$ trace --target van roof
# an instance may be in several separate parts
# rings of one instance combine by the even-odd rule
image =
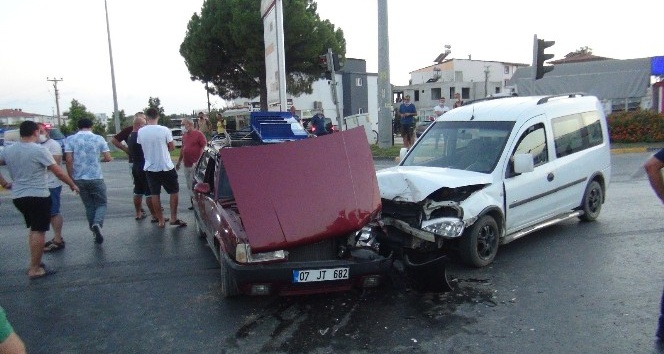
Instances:
[[[564,94],[566,95],[542,96],[493,97],[485,100],[479,100],[449,111],[437,118],[436,121],[465,121],[469,120],[482,121],[524,121],[541,114],[546,114],[550,116],[562,116],[580,112],[584,112],[598,110],[603,111],[597,98],[593,96],[585,96],[581,94]]]

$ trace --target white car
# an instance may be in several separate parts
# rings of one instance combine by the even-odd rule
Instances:
[[[181,128],[171,128],[171,131],[173,136],[174,142],[174,146],[177,147],[181,147],[182,145],[182,138],[183,132]]]
[[[499,246],[546,226],[574,217],[587,221],[595,220],[599,215],[610,179],[610,153],[607,123],[601,104],[596,97],[571,94],[545,97],[492,97],[451,110],[434,122],[409,151],[402,149],[400,165],[377,172],[382,204],[382,216],[390,242],[403,245],[405,254],[422,263],[456,252],[468,264],[479,267],[486,266],[494,260]]]

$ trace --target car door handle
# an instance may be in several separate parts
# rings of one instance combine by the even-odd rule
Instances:
[[[548,172],[547,179],[550,182],[554,180],[554,174],[550,172],[549,174]]]

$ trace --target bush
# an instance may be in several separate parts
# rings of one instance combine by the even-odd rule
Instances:
[[[610,139],[612,143],[664,142],[664,115],[651,111],[636,110],[638,111],[622,112],[613,113],[607,116]]]

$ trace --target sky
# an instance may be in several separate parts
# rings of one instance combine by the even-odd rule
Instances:
[[[530,64],[532,60],[533,37],[557,42],[547,50],[558,59],[582,47],[589,47],[595,55],[617,59],[630,59],[664,55],[664,32],[657,17],[664,13],[664,1],[634,0],[619,4],[564,0],[545,3],[522,0],[503,2],[472,0],[449,2],[438,0],[387,0],[390,55],[390,79],[394,85],[408,85],[409,72],[431,65],[447,44],[451,46],[450,58],[456,58]],[[86,106],[89,112],[112,114],[114,107],[104,0],[0,0],[0,109],[15,108],[32,114],[56,115],[55,92],[51,79],[57,78],[61,114],[68,110],[73,99]],[[204,0],[165,1],[161,0],[107,0],[118,108],[132,114],[146,107],[150,97],[158,97],[167,114],[191,113],[207,108],[207,96],[202,83],[192,81],[179,51],[189,20],[194,13],[199,13]],[[376,72],[378,67],[377,22],[377,0],[316,0],[319,15],[343,30],[347,44],[346,57],[366,60],[368,72]],[[225,103],[217,97],[210,96],[212,107],[222,108]]]

